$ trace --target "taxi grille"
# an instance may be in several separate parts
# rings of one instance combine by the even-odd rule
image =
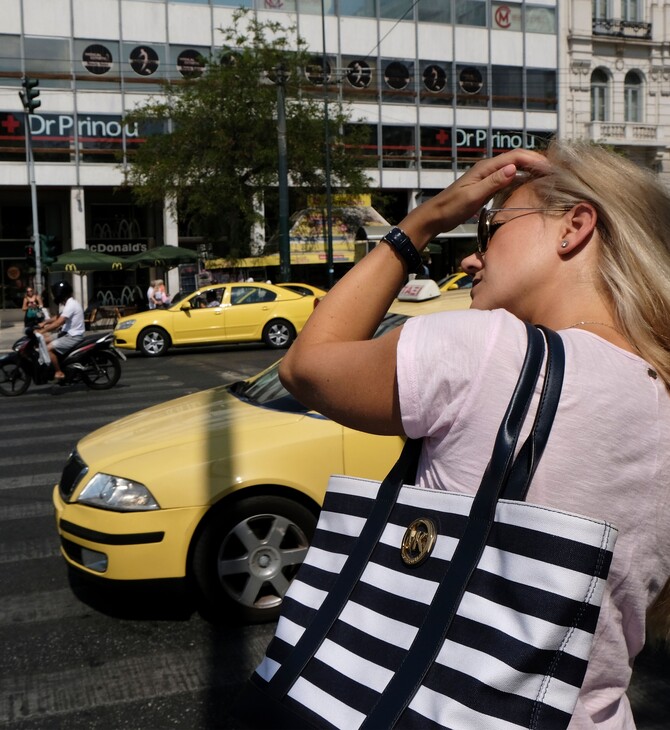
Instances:
[[[70,455],[62,473],[59,485],[59,491],[61,496],[64,500],[68,501],[78,484],[88,471],[88,467],[75,450]]]

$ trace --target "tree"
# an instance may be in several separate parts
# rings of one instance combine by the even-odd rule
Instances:
[[[277,80],[285,77],[288,174],[292,185],[321,193],[325,187],[325,121],[328,117],[331,186],[361,194],[368,186],[361,159],[347,150],[342,138],[347,124],[347,143],[359,144],[350,135],[350,114],[341,104],[330,98],[325,110],[323,76],[315,79],[314,60],[294,28],[285,29],[276,22],[260,21],[244,9],[235,12],[231,27],[223,30],[223,45],[215,56],[205,60],[201,77],[165,84],[162,99],[153,99],[127,116],[127,122],[137,122],[141,129],[161,127],[163,133],[151,134],[136,152],[126,173],[126,180],[140,204],[171,200],[179,217],[190,221],[192,233],[213,241],[218,255],[234,257],[248,255],[251,224],[258,219],[258,198],[278,185]]]

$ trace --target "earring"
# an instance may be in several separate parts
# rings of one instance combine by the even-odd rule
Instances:
[[[569,242],[567,240],[563,240],[560,245],[561,245],[561,248],[566,248],[569,244]]]

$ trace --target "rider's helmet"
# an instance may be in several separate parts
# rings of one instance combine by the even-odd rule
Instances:
[[[52,291],[53,299],[56,304],[61,304],[67,301],[72,296],[73,292],[72,286],[66,280],[61,280],[52,285]]]

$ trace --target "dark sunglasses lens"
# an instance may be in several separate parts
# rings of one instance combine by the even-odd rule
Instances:
[[[487,248],[489,236],[489,229],[488,218],[486,210],[482,210],[479,217],[477,232],[477,248],[480,253],[484,253]]]

